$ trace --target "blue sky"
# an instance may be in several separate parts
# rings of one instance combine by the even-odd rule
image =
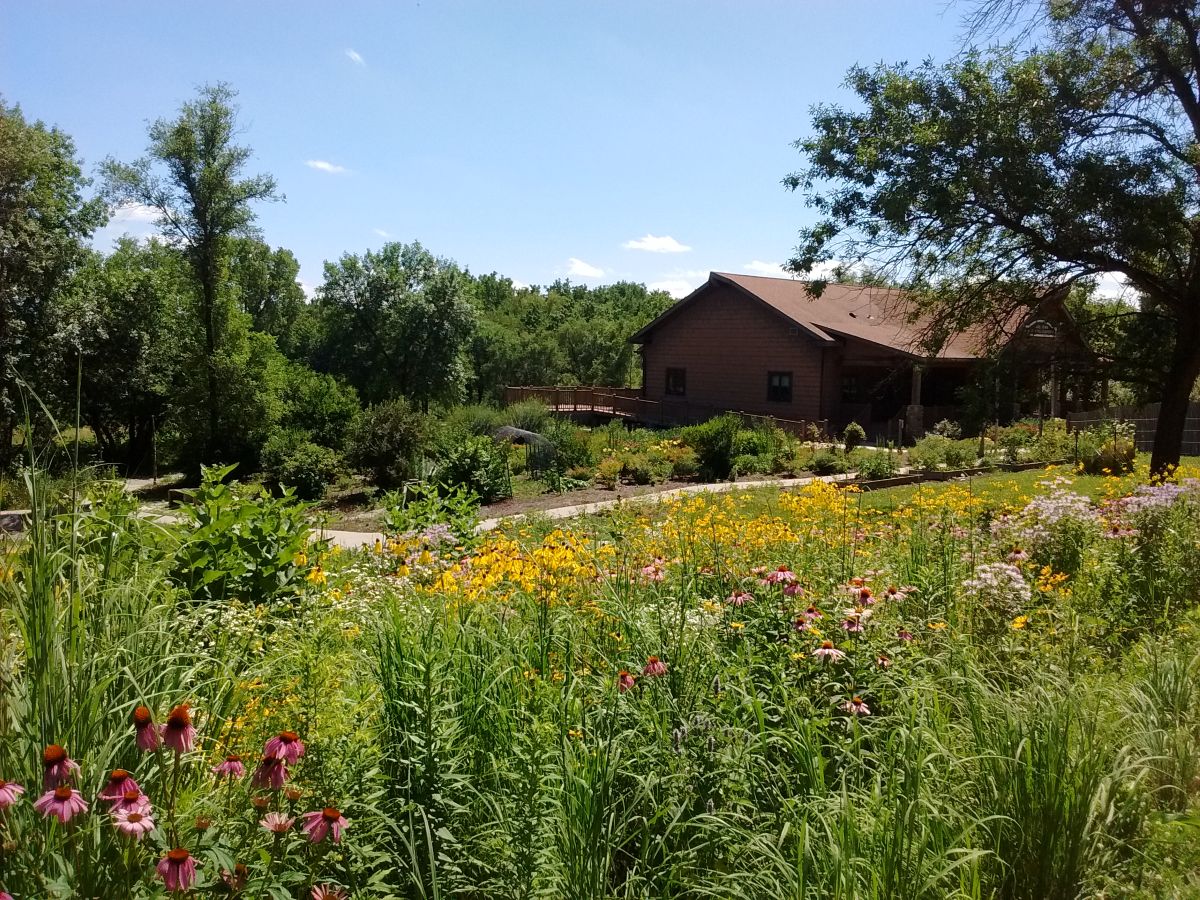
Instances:
[[[170,114],[204,82],[227,81],[239,91],[245,142],[255,150],[252,170],[272,172],[288,202],[258,208],[265,240],[296,253],[308,288],[320,284],[323,261],[395,240],[417,240],[475,272],[498,271],[522,282],[545,284],[560,276],[594,285],[627,278],[667,288],[678,295],[702,282],[710,269],[767,273],[787,258],[811,212],[780,181],[802,161],[790,143],[808,132],[811,104],[850,99],[840,83],[852,64],[949,57],[959,49],[961,8],[938,0],[691,0],[523,0],[356,2],[88,2],[0,0],[0,84],[7,100],[72,134],[89,171],[108,154],[127,161],[142,155],[147,121]],[[96,240],[103,248],[120,232],[148,233],[143,215],[123,212]]]

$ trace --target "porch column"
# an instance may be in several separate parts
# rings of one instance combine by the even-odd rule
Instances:
[[[923,367],[915,364],[912,369],[911,382],[910,404],[905,408],[904,417],[908,436],[915,439],[923,437],[925,433],[924,418],[924,411],[922,403],[922,383]]]
[[[923,367],[919,365],[914,365],[912,370],[911,381],[911,394],[910,405],[915,406],[923,405],[921,397],[922,391],[922,381]]]
[[[1061,401],[1059,380],[1056,366],[1051,362],[1050,371],[1049,391],[1050,395],[1050,418],[1059,418],[1061,414],[1060,411],[1060,403]]]

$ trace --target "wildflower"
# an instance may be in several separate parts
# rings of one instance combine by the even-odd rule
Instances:
[[[656,558],[653,562],[645,566],[641,570],[642,577],[650,581],[656,582],[660,582],[664,580],[665,576],[663,569],[665,562],[662,558]]]
[[[51,744],[46,747],[43,753],[44,781],[44,789],[49,790],[70,781],[73,772],[79,772],[79,765],[70,758],[67,752],[61,745]]]
[[[252,776],[252,787],[268,787],[274,790],[281,790],[288,777],[287,763],[283,760],[264,756]]]
[[[263,756],[283,760],[290,764],[295,764],[300,757],[304,756],[306,748],[303,742],[299,740],[297,733],[292,731],[283,731],[273,738],[267,741],[264,747]]]
[[[130,811],[134,810],[146,813],[150,811],[151,805],[149,799],[140,789],[136,787],[126,790],[118,797],[111,801],[110,812],[115,813],[121,810]]]
[[[313,887],[311,895],[312,900],[349,900],[349,894],[339,887],[330,885],[318,885]]]
[[[4,891],[0,890],[0,900],[13,900],[12,895]]]
[[[194,821],[194,827],[199,832],[203,832],[209,829],[212,824],[211,818],[204,816],[197,816]]]
[[[636,684],[635,676],[626,670],[621,670],[617,679],[617,685],[619,692],[624,693],[634,688]]]
[[[730,623],[730,629],[736,632],[739,632],[745,628],[745,623],[739,621],[735,621]]]
[[[135,738],[137,747],[141,750],[149,752],[158,749],[160,742],[160,732],[153,722],[151,713],[148,707],[142,705],[135,708],[132,715],[133,723],[135,727]]]
[[[837,661],[845,658],[845,652],[835,648],[833,642],[827,640],[822,642],[820,646],[813,650],[812,655],[817,658],[827,662]]]
[[[842,621],[841,626],[847,633],[857,634],[862,633],[865,629],[863,617],[861,615],[853,614],[848,616]]]
[[[154,829],[155,823],[150,812],[133,809],[119,809],[113,813],[114,825],[118,831],[137,840],[139,840]]]
[[[865,716],[870,715],[870,709],[860,696],[855,695],[848,701],[842,704],[840,708],[846,712],[856,716]]]
[[[807,607],[804,613],[804,618],[810,622],[823,618],[823,613],[813,605]]]
[[[877,601],[869,587],[863,587],[858,589],[856,597],[858,605],[867,606],[874,604]]]
[[[911,642],[915,640],[915,638],[913,634],[905,628],[901,627],[898,631],[897,634],[898,639],[904,642]]]
[[[1013,563],[1020,563],[1029,559],[1029,555],[1022,547],[1014,547],[1007,557],[1008,562]]]
[[[34,805],[35,809],[44,816],[57,818],[61,822],[65,824],[74,816],[86,812],[89,805],[84,801],[80,792],[66,785],[62,785],[45,792]]]
[[[98,795],[100,799],[107,801],[116,801],[121,799],[127,791],[132,790],[141,793],[141,789],[128,771],[121,769],[116,769],[111,772],[110,779]]]
[[[276,834],[280,834],[285,833],[291,829],[295,821],[294,818],[288,817],[284,814],[279,812],[268,812],[264,818],[260,821],[260,825],[263,829]]]
[[[6,809],[14,805],[19,797],[25,792],[23,786],[14,782],[7,782],[0,779],[0,810]]]
[[[222,882],[229,888],[231,893],[238,893],[244,890],[249,878],[249,871],[247,866],[243,863],[236,863],[232,871],[228,870],[221,870],[221,876]]]
[[[798,582],[793,582],[785,585],[783,591],[784,595],[790,597],[799,596],[804,594],[804,591]]]
[[[876,658],[876,664],[879,668],[884,669],[889,668],[892,664],[891,658],[885,653],[880,653]]]
[[[284,792],[285,797],[290,801],[294,802],[300,799],[302,795],[302,791],[297,788],[287,788]]]
[[[304,814],[302,827],[309,836],[311,842],[318,843],[329,835],[335,844],[340,841],[342,831],[348,826],[348,822],[337,808],[327,807],[320,811]]]
[[[1011,623],[1011,628],[1014,630],[1020,630],[1025,628],[1028,622],[1028,616],[1024,615],[1020,615],[1013,619]]]
[[[885,598],[891,601],[899,602],[906,599],[906,593],[893,585],[888,587],[885,593]]]
[[[190,890],[196,879],[196,862],[185,848],[173,848],[161,859],[156,868],[157,872],[162,879],[167,890],[180,892]]]
[[[583,736],[583,730],[575,728],[568,729],[568,737],[574,740],[582,740]]]
[[[781,565],[774,571],[766,575],[763,580],[768,584],[775,585],[788,585],[796,582],[796,575],[785,565]]]
[[[947,623],[943,621],[938,621],[929,623],[927,627],[932,630],[937,631],[943,630],[947,627]]]
[[[219,777],[240,778],[245,774],[245,768],[240,756],[235,754],[230,754],[219,764],[212,767],[212,772]]]
[[[165,745],[177,753],[190,752],[193,748],[196,732],[192,724],[189,705],[185,703],[174,707],[168,715],[166,722],[162,730],[162,738]]]
[[[320,566],[316,566],[306,576],[307,581],[314,586],[319,586],[323,585],[327,582],[327,578],[326,574]]]
[[[736,591],[727,598],[727,603],[735,607],[741,607],[753,600],[753,596],[747,592],[741,591]]]
[[[271,805],[271,797],[259,795],[251,798],[251,802],[254,807],[259,810],[265,810]]]
[[[642,673],[644,677],[659,677],[667,674],[667,665],[657,656],[652,656],[648,657]]]

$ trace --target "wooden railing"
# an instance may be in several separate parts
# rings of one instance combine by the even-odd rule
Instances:
[[[771,424],[798,437],[810,437],[814,424],[821,435],[827,431],[827,420],[809,421],[784,419],[682,400],[653,401],[641,397],[639,389],[596,386],[565,387],[559,386],[514,386],[505,388],[504,399],[506,405],[531,400],[542,402],[552,410],[564,413],[586,413],[624,418],[643,424],[675,427],[696,424],[729,412],[739,415],[749,425]]]
[[[1073,431],[1083,430],[1096,425],[1109,422],[1122,422],[1134,425],[1134,437],[1136,449],[1140,451],[1152,451],[1157,429],[1157,421],[1160,405],[1153,403],[1141,407],[1125,406],[1115,406],[1102,409],[1067,413],[1066,418],[1069,429]],[[1182,451],[1184,455],[1200,455],[1200,403],[1192,402],[1189,406],[1184,428]]]

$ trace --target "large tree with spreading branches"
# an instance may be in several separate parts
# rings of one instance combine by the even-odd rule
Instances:
[[[1161,406],[1151,463],[1156,473],[1179,461],[1190,392],[1200,373],[1200,3],[1171,0],[1004,0],[981,5],[971,20],[976,30],[995,25],[1012,39],[1007,44],[966,51],[949,63],[852,68],[847,81],[860,102],[854,110],[828,105],[815,109],[812,135],[797,142],[808,164],[784,183],[804,192],[820,221],[805,230],[789,268],[803,275],[829,259],[886,267],[908,286],[944,332],[971,326],[999,327],[1055,286],[1117,272],[1136,290],[1141,300],[1112,314],[1137,320],[1160,338]]]

